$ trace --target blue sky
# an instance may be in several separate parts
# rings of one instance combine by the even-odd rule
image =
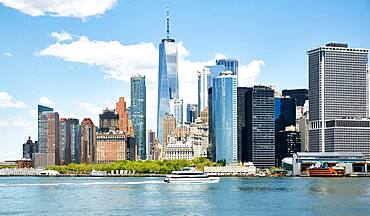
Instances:
[[[139,73],[146,75],[148,84],[148,127],[155,128],[156,87],[158,54],[158,44],[165,35],[165,9],[168,4],[171,10],[171,34],[179,43],[180,96],[188,103],[196,101],[195,87],[196,71],[206,65],[212,64],[217,56],[235,57],[240,60],[242,85],[265,84],[275,84],[279,89],[307,87],[307,50],[331,41],[348,43],[352,47],[370,48],[370,1],[365,0],[349,1],[290,1],[286,0],[266,1],[194,1],[174,1],[106,0],[96,4],[83,0],[67,0],[56,5],[51,1],[34,0],[29,4],[24,4],[25,0],[0,0],[0,160],[21,158],[22,146],[28,135],[37,140],[37,123],[35,112],[38,103],[52,106],[61,116],[81,118],[90,116],[98,125],[98,113],[105,107],[113,108],[115,102],[119,96],[129,97],[129,85],[127,81],[132,74]],[[72,1],[78,2],[74,8]]]

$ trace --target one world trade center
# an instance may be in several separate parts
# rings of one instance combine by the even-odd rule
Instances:
[[[163,136],[163,119],[167,113],[170,113],[169,102],[172,99],[179,99],[179,92],[178,69],[178,62],[177,45],[174,39],[169,38],[169,8],[167,8],[167,19],[166,17],[167,25],[167,37],[160,42],[159,49],[159,60],[158,83],[158,87],[157,120],[157,132],[158,140],[162,145],[165,138]]]

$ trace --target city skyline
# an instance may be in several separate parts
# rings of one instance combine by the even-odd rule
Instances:
[[[165,10],[167,2],[159,2],[146,17],[155,17],[131,22],[135,18],[143,15],[153,3],[147,2],[135,2],[110,1],[115,3],[97,17],[68,18],[48,16],[33,17],[0,4],[1,24],[7,30],[0,43],[1,47],[0,68],[2,75],[0,86],[0,160],[20,158],[22,149],[22,145],[29,135],[35,140],[37,132],[37,103],[53,107],[61,117],[82,119],[86,117],[97,123],[98,115],[106,107],[114,107],[115,99],[123,95],[129,102],[129,76],[139,72],[148,77],[148,95],[156,95],[155,81],[158,74],[158,41],[165,37]],[[213,6],[210,2],[200,4],[197,8],[178,2],[169,4],[172,18],[171,35],[179,41],[179,64],[180,98],[184,100],[184,104],[196,103],[197,71],[208,65],[215,65],[215,56],[239,59],[239,84],[243,86],[251,86],[256,83],[269,84],[276,84],[279,89],[307,87],[307,60],[306,51],[331,41],[348,42],[351,47],[370,47],[370,30],[360,27],[365,25],[349,26],[353,19],[364,22],[370,19],[370,15],[365,13],[370,4],[364,1],[359,1],[347,6],[342,2],[337,3],[338,7],[349,11],[350,17],[343,16],[334,21],[325,21],[317,25],[323,32],[313,34],[313,26],[306,26],[310,35],[309,39],[289,41],[293,32],[285,28],[287,34],[278,34],[274,40],[264,35],[265,44],[259,39],[248,36],[245,40],[233,34],[217,36],[211,32],[205,36],[201,34],[188,35],[186,31],[186,22],[190,22],[195,29],[201,29],[203,22],[216,23],[219,19],[197,22],[203,8]],[[150,97],[147,106],[148,120],[147,129],[155,130],[155,117],[152,112],[156,107],[156,99]],[[124,20],[123,25],[129,33],[115,26],[120,22],[110,22],[119,17],[131,17],[127,24]],[[277,3],[266,10],[279,14],[285,9]],[[257,3],[253,6],[248,3],[237,2],[258,11],[267,3]],[[23,32],[30,29],[26,25],[40,27],[29,32],[32,44],[27,37],[21,40],[20,35],[27,35]],[[239,21],[246,21],[247,17],[242,17],[241,11],[232,4],[232,9],[236,11],[235,16]],[[300,8],[303,13],[305,6],[314,7],[307,3],[292,3],[291,8]],[[188,18],[181,7],[191,10],[195,13],[195,18]],[[282,18],[282,26],[289,23],[286,18],[298,13],[294,11]],[[252,29],[252,34],[258,32],[253,23],[247,22],[246,26]],[[209,13],[219,14],[223,3]],[[101,26],[110,23],[103,33],[96,31]],[[226,23],[234,18],[230,15],[224,16]],[[260,21],[264,23],[273,20],[270,16]],[[242,35],[247,31],[235,28],[236,32]],[[131,54],[135,54],[126,62],[121,59],[127,57]],[[151,35],[145,38],[143,32],[151,31]],[[206,43],[211,36],[214,44]],[[325,1],[323,6],[330,6],[330,1]],[[344,27],[348,27],[348,32],[341,31]],[[231,45],[228,36],[235,41]],[[101,54],[109,56],[101,60]],[[130,12],[135,7],[137,14]],[[350,18],[351,21],[345,22],[344,18]],[[112,61],[119,56],[119,62]],[[128,71],[132,65],[135,71]],[[267,30],[261,29],[260,35]],[[270,26],[275,33],[275,26]],[[280,49],[287,49],[282,54]],[[17,25],[9,26],[15,21]],[[135,24],[142,28],[136,29]],[[333,24],[326,29],[327,24]],[[193,86],[195,89],[186,89]],[[144,50],[148,52],[141,55]]]

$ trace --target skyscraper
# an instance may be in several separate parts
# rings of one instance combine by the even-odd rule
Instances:
[[[255,86],[251,88],[238,88],[238,113],[239,137],[238,141],[241,142],[241,160],[242,162],[250,161],[254,163],[256,167],[265,168],[271,167],[275,165],[275,137],[274,124],[275,126],[274,117],[274,92],[270,87],[264,86]]]
[[[160,143],[163,143],[163,133],[162,131],[163,119],[168,112],[169,114],[169,103],[170,99],[179,99],[179,92],[178,69],[178,56],[177,45],[174,39],[169,38],[169,10],[167,7],[167,37],[160,42],[159,49],[159,60],[158,83],[158,91],[157,124],[157,129],[158,139]]]
[[[124,97],[119,97],[119,101],[116,104],[116,111],[118,115],[118,127],[120,131],[128,132],[128,121],[129,119],[127,110],[126,105],[126,101],[125,103]]]
[[[368,87],[367,78],[368,56],[369,50],[361,48],[349,48],[347,44],[333,43],[329,43],[324,46],[312,49],[307,52],[308,56],[309,84],[309,122],[310,126],[309,133],[309,151],[318,152],[362,152],[366,158],[370,160],[370,121],[364,119],[368,117]]]
[[[61,154],[60,156],[61,150],[59,132],[59,115],[57,112],[53,112],[53,108],[46,107],[39,105],[38,108],[38,125],[39,149],[39,153],[35,155],[35,167],[42,167],[52,165],[60,165]]]
[[[200,71],[198,71],[198,114],[200,114],[208,105],[208,89],[213,86],[212,85],[212,79],[218,76],[225,69],[224,65],[216,65],[212,66],[206,66]]]
[[[84,118],[82,122],[81,123],[81,163],[83,163],[90,164],[95,162],[96,158],[95,154],[96,152],[96,129],[94,124],[90,118]]]
[[[176,119],[177,127],[181,127],[183,123],[183,100],[181,99],[171,99],[169,102],[170,111],[169,114],[172,114]]]
[[[70,123],[70,136],[71,142],[70,141],[71,148],[71,152],[70,150],[71,156],[71,163],[80,163],[81,159],[81,127],[79,123],[79,121],[80,120],[71,118],[69,119]]]
[[[59,127],[60,133],[60,142],[62,151],[61,152],[61,164],[67,164],[71,163],[71,134],[70,123],[69,119],[63,118],[61,118],[60,121],[60,129]]]
[[[216,61],[216,65],[222,65],[224,66],[224,70],[226,70],[231,71],[233,75],[237,75],[238,77],[238,71],[239,63],[237,59],[229,58],[231,59],[217,59]]]
[[[224,160],[228,163],[237,162],[237,151],[238,153],[237,144],[237,75],[232,75],[230,71],[225,71],[217,77],[213,79],[212,90],[212,127],[213,127],[212,131],[214,140],[212,141],[214,142],[216,161]]]
[[[145,160],[147,155],[146,144],[146,91],[145,76],[137,75],[131,77],[131,102],[130,117],[134,128],[137,145],[138,151],[138,155],[140,160]]]

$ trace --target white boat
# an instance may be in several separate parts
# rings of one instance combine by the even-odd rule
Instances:
[[[186,167],[179,171],[174,171],[170,174],[166,176],[164,181],[168,183],[216,183],[220,181],[220,177],[211,177],[205,174],[201,171],[197,171],[194,167]]]

